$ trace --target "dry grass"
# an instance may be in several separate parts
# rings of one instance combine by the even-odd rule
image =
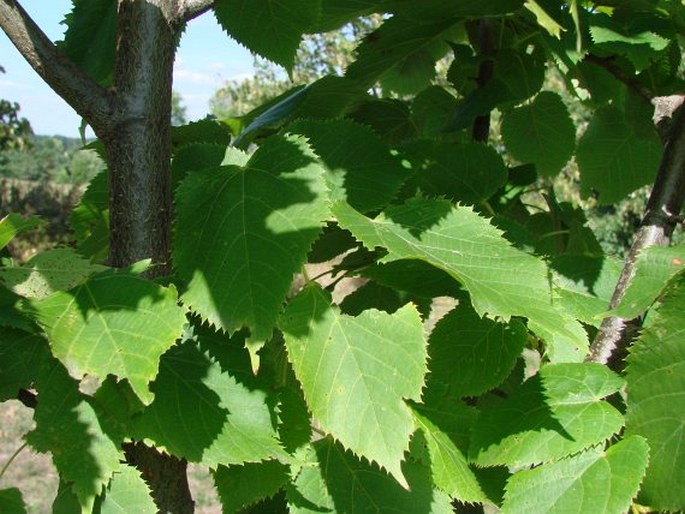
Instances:
[[[59,481],[58,476],[49,456],[33,452],[30,447],[26,446],[21,450],[0,479],[0,489],[14,487],[20,489],[29,514],[39,514],[52,512],[51,505],[57,491]],[[0,404],[0,467],[4,467],[12,456],[24,443],[23,436],[34,428],[32,410],[25,407],[18,401],[8,401]]]

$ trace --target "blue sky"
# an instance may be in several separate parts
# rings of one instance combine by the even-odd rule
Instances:
[[[176,58],[174,73],[174,89],[182,95],[189,119],[202,118],[208,111],[208,99],[227,80],[245,78],[253,72],[251,53],[232,40],[223,32],[211,12],[191,21],[184,34]],[[44,83],[23,59],[0,29],[0,65],[5,68],[6,74],[0,74],[0,98],[19,102],[21,107],[20,114],[28,119],[37,134],[78,137],[79,116]],[[61,38],[66,27],[60,23],[71,8],[71,0],[22,0],[22,5],[53,41]]]

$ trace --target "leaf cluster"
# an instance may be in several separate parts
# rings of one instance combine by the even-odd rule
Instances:
[[[358,42],[355,60],[343,72],[286,92],[238,118],[197,122],[174,128],[172,172],[175,193],[172,272],[153,280],[147,260],[123,269],[107,268],[109,203],[106,171],[94,178],[72,216],[76,247],[49,251],[24,264],[4,260],[0,273],[0,401],[29,389],[37,395],[36,427],[25,437],[34,450],[51,453],[62,480],[55,511],[154,510],[144,479],[123,462],[122,443],[140,441],[187,461],[211,467],[225,513],[262,505],[272,512],[357,512],[452,513],[465,504],[495,505],[503,512],[625,512],[633,501],[662,510],[682,510],[683,450],[679,442],[685,416],[677,400],[685,394],[682,365],[683,247],[647,250],[638,255],[638,277],[615,313],[629,318],[653,308],[631,353],[626,375],[583,360],[613,291],[621,265],[603,253],[580,208],[556,200],[549,181],[573,158],[578,162],[583,190],[609,204],[653,180],[663,151],[645,95],[666,95],[681,85],[678,72],[683,9],[679,2],[631,2],[618,6],[580,2],[497,0],[460,1],[218,0],[212,10],[229,34],[253,51],[289,69],[303,34],[336,28],[363,15],[381,14],[383,24]],[[572,95],[592,113],[586,129],[579,131],[559,93],[542,89],[547,66],[558,66]],[[75,57],[79,39],[93,33],[88,19],[110,20],[76,1],[65,43]],[[483,142],[472,130],[496,110],[501,118],[501,139]],[[0,246],[33,223],[14,214],[0,221]],[[434,83],[435,64],[447,54],[453,59],[445,84]],[[108,71],[83,53],[80,64],[104,81]],[[0,505],[22,508],[15,489],[0,491]],[[105,31],[94,47],[109,52]]]

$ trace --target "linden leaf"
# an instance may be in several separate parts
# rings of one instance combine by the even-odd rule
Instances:
[[[127,378],[134,391],[144,403],[150,403],[152,396],[148,389],[148,383],[156,376],[160,356],[171,346],[181,334],[186,320],[184,310],[177,305],[177,294],[173,286],[166,288],[133,274],[111,270],[95,275],[74,289],[64,292],[57,292],[43,299],[25,300],[25,309],[44,328],[54,354],[67,368],[72,376],[80,379],[87,373],[103,380],[111,373],[121,379]]]
[[[399,482],[405,484],[400,465],[414,427],[412,414],[403,399],[419,400],[426,370],[426,347],[421,320],[415,308],[409,304],[393,314],[372,310],[365,311],[356,317],[340,314],[325,292],[314,285],[307,288],[290,302],[281,318],[280,327],[284,334],[289,359],[300,382],[309,408],[323,430],[331,434],[347,448],[387,469]]]

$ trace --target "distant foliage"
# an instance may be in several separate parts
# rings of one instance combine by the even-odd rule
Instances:
[[[94,149],[84,149],[82,143],[79,139],[56,136],[33,136],[27,139],[28,145],[21,149],[8,149],[0,152],[0,176],[24,180],[76,184],[85,184],[104,168],[104,162]]]

